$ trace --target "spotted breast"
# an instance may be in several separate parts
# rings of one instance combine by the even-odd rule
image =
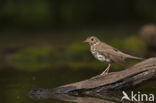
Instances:
[[[96,51],[91,50],[91,52],[96,59],[102,62],[105,62],[110,63],[111,61],[111,60],[103,55],[102,55]]]
[[[112,62],[110,58],[109,58],[104,55],[100,54],[97,50],[98,49],[97,46],[101,44],[99,43],[99,42],[92,45],[91,46],[90,50],[94,57],[98,60],[102,62],[111,63]]]

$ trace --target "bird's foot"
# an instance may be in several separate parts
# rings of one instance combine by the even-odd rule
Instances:
[[[108,72],[104,72],[99,75],[104,76],[108,74]]]
[[[90,79],[96,79],[107,75],[109,73],[101,73],[101,74],[93,77]]]

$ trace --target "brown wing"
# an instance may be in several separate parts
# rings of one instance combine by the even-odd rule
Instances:
[[[118,63],[122,65],[127,65],[127,63],[126,64],[125,57],[123,56],[120,53],[118,53],[118,51],[117,51],[111,48],[108,49],[104,49],[104,50],[97,50],[99,53],[111,59],[113,62]],[[120,52],[120,51],[119,52]]]
[[[115,48],[114,48],[111,46],[103,42],[102,41],[98,47],[97,47],[99,50],[104,49],[110,49],[107,51],[114,52],[112,55],[114,54],[115,55],[116,54],[122,57],[123,59],[124,57],[124,61],[125,63],[126,59],[130,59],[139,60],[143,60],[143,58],[132,56],[122,52]]]

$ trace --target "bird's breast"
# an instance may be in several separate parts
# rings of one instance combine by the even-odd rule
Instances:
[[[99,53],[97,51],[91,50],[91,52],[97,60],[101,61],[102,62],[106,62],[110,63],[112,61],[110,59]]]

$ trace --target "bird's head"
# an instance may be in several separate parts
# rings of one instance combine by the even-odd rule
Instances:
[[[96,37],[94,36],[89,36],[91,37],[87,37],[85,41],[84,39],[84,43],[89,43],[91,45],[95,44],[101,41]]]

